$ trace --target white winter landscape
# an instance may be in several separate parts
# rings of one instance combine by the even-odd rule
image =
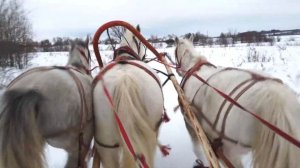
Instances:
[[[285,84],[289,86],[300,96],[300,36],[286,36],[281,37],[281,41],[276,43],[272,47],[269,43],[249,44],[235,44],[235,46],[231,46],[225,47],[217,45],[210,46],[197,46],[196,48],[202,55],[206,56],[209,61],[217,66],[236,67],[246,69],[252,69],[262,71],[282,80]],[[184,124],[183,118],[180,111],[174,112],[174,107],[178,105],[177,98],[177,94],[171,82],[168,82],[163,89],[164,93],[166,110],[170,118],[170,122],[162,125],[160,132],[159,139],[162,144],[170,145],[172,149],[170,155],[164,158],[159,151],[157,151],[155,165],[156,168],[191,168],[195,159],[192,148],[192,145]],[[0,87],[6,85],[17,76],[24,71],[33,67],[59,65],[65,65],[68,57],[68,52],[39,52],[37,53],[31,53],[30,56],[29,66],[25,69],[21,70],[15,69],[1,69]],[[48,168],[60,168],[64,166],[66,159],[66,153],[62,150],[47,146],[45,150]],[[158,52],[168,52],[174,59],[174,53],[175,47],[169,48],[159,48]],[[243,156],[245,167],[251,167],[251,152],[247,156]],[[164,66],[152,61],[150,65],[155,68],[165,71]],[[101,54],[109,57],[112,53],[112,51],[102,49]],[[96,58],[93,55],[93,66],[97,66]],[[149,50],[147,53],[147,57],[155,57]],[[162,83],[167,78],[164,76],[160,75]],[[98,69],[93,72],[94,77],[99,71]],[[177,80],[180,81],[180,77],[176,75]],[[90,46],[91,51],[93,52],[92,46]]]

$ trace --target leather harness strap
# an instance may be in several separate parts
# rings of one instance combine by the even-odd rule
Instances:
[[[268,80],[272,80],[282,83],[282,81],[278,79],[266,77],[260,75],[246,70],[228,67],[228,68],[223,69],[220,71],[210,76],[206,81],[207,82],[215,76],[223,72],[232,70],[241,71],[245,72],[250,73],[251,77],[250,79],[246,79],[246,80],[240,83],[230,92],[228,96],[232,96],[241,88],[245,85],[247,85],[235,96],[234,100],[236,101],[248,90],[254,85],[258,82],[261,81]],[[225,137],[225,130],[226,120],[233,106],[232,102],[228,107],[223,118],[222,126],[221,129],[220,138]],[[219,109],[215,120],[212,128],[215,130],[221,113],[227,101],[228,100],[224,99]],[[250,147],[249,145],[246,146]],[[245,84],[249,83],[248,84],[248,85]]]
[[[202,111],[198,111],[201,116],[206,123],[212,128],[212,130],[219,134],[219,138],[214,139],[212,143],[213,149],[226,165],[227,167],[231,168],[235,167],[232,164],[226,157],[223,153],[222,146],[222,139],[224,139],[236,144],[238,144],[245,147],[251,147],[251,146],[244,144],[240,143],[240,142],[229,137],[225,135],[225,132],[226,120],[234,104],[232,103],[229,105],[224,115],[221,129],[221,133],[216,130],[216,126],[220,117],[221,112],[225,105],[225,103],[229,100],[225,99],[224,99],[219,109],[215,120],[213,124],[205,115],[204,115]],[[244,81],[240,83],[230,92],[228,96],[230,97],[234,94],[242,87],[245,85],[247,85],[234,97],[234,101],[236,101],[248,90],[259,81],[269,80],[273,80],[277,82],[282,83],[282,81],[278,79],[266,77],[260,75],[249,71],[235,68],[226,68],[216,73],[215,73],[208,78],[207,77],[206,83],[212,78],[218,74],[222,72],[232,70],[243,71],[251,74],[251,78]],[[181,87],[184,88],[184,86],[187,80],[192,76],[193,76],[200,80],[198,75],[193,74],[200,69],[202,65],[206,65],[210,66],[212,65],[204,61],[200,61],[197,63],[189,70],[188,71],[183,78],[181,83]],[[197,93],[204,84],[199,87],[196,93]],[[192,102],[193,104],[194,99],[193,97]]]
[[[200,70],[200,68],[204,65],[211,66],[216,68],[216,66],[206,61],[203,61],[201,60],[197,62],[193,67],[189,69],[183,77],[180,86],[181,84],[181,86],[183,89],[186,82],[196,71]]]
[[[84,123],[85,125],[84,121],[87,121],[86,114],[84,114],[88,112],[87,108],[87,104],[85,99],[84,96],[85,95],[83,86],[80,80],[76,75],[75,73],[70,70],[74,70],[80,73],[83,73],[77,69],[73,67],[67,66],[53,66],[49,67],[41,67],[33,68],[23,73],[14,79],[8,86],[8,89],[18,81],[27,75],[37,72],[48,71],[56,69],[59,69],[67,71],[68,73],[72,78],[76,84],[78,91],[80,95],[81,103],[81,123],[80,127],[83,128]]]
[[[129,60],[125,60],[125,57],[124,60],[113,61],[107,65],[107,66],[103,68],[99,74],[97,75],[93,81],[93,88],[94,88],[98,81],[102,79],[104,75],[108,70],[112,69],[115,65],[120,64],[127,64],[135,66],[143,70],[152,77],[153,77],[153,78],[157,83],[160,87],[161,87],[159,79],[149,70],[143,66],[135,62]]]
[[[157,83],[160,87],[162,90],[161,85],[159,79],[148,69],[141,65],[135,62],[128,60],[128,57],[122,56],[118,56],[116,59],[116,61],[113,61],[103,68],[99,74],[97,75],[93,81],[92,88],[93,86],[93,90],[100,79],[101,80],[102,80],[105,73],[110,70],[115,66],[121,64],[127,64],[138,67],[139,68],[143,70],[153,78]],[[100,146],[108,148],[118,148],[119,146],[119,144],[110,145],[106,144],[105,144],[101,142],[95,138],[95,142]],[[161,121],[160,122],[161,124]]]
[[[249,89],[255,84],[260,81],[267,80],[273,80],[282,83],[282,81],[278,79],[261,76],[261,75],[245,70],[234,68],[229,67],[222,70],[211,75],[206,81],[207,82],[211,79],[216,76],[220,73],[231,70],[243,71],[251,74],[251,78],[244,81],[237,85],[229,94],[229,96],[231,96],[237,92],[237,90],[238,90],[246,84],[249,83],[244,89],[242,89],[234,99],[236,101]],[[200,113],[203,118],[208,124],[212,129],[220,135],[220,138],[225,139],[233,143],[238,143],[243,146],[247,147],[251,147],[249,145],[243,144],[242,144],[236,140],[233,139],[226,136],[224,132],[225,132],[226,121],[227,117],[233,106],[232,102],[227,109],[226,111],[223,119],[221,132],[216,131],[216,126],[220,117],[220,115],[227,101],[228,100],[224,99],[219,109],[215,120],[213,123],[201,112]],[[187,80],[192,76],[196,77],[197,79],[197,76],[193,75],[194,73],[200,69],[202,65],[206,65],[215,67],[215,66],[205,61],[199,61],[186,73],[181,82],[181,87],[184,88],[184,86]],[[197,93],[203,85],[201,85],[199,89],[198,88]]]
[[[227,101],[228,100],[224,99],[219,109],[215,120],[213,124],[213,129],[216,129],[216,126],[218,122],[220,115]],[[253,79],[248,79],[244,81],[239,84],[228,94],[230,97],[241,87],[248,82],[252,80]]]
[[[162,89],[162,87],[159,80],[155,75],[154,73],[153,73],[148,69],[136,62],[135,62],[131,60],[135,60],[142,61],[139,57],[131,48],[127,46],[124,46],[117,49],[114,54],[114,58],[112,62],[111,62],[101,70],[101,72],[97,75],[93,81],[92,88],[94,89],[99,80],[102,80],[105,73],[111,69],[115,66],[121,64],[127,64],[138,67],[139,68],[143,70],[155,80],[161,89]],[[118,144],[114,144],[112,145],[105,144],[101,142],[95,138],[95,143],[96,143],[100,146],[107,148],[117,148],[121,145]],[[164,120],[167,121],[169,120],[167,116],[165,110],[163,113],[162,119],[157,123],[156,128],[157,130],[159,126]],[[129,54],[125,56],[120,55],[123,54]]]
[[[79,143],[79,153],[78,166],[79,164],[82,168],[85,167],[86,167],[85,162],[85,157],[84,157],[88,150],[88,146],[84,144],[83,133],[84,125],[86,125],[86,123],[88,115],[88,110],[87,101],[86,103],[84,88],[81,81],[80,80],[76,75],[74,72],[69,69],[64,69],[68,72],[75,82],[80,96],[81,108],[81,122],[80,126]]]
[[[95,143],[99,145],[100,146],[104,147],[105,148],[118,148],[120,145],[117,143],[113,145],[108,145],[103,143],[99,141],[95,138],[94,139]]]
[[[141,155],[137,155],[132,145],[124,127],[118,115],[117,111],[114,110],[114,104],[111,96],[108,91],[107,87],[103,84],[103,77],[106,72],[114,67],[114,66],[122,64],[127,64],[135,66],[143,70],[148,74],[157,82],[161,89],[162,89],[159,79],[148,69],[141,65],[136,62],[129,60],[137,60],[141,61],[137,54],[135,54],[133,50],[131,48],[127,47],[120,48],[114,53],[114,60],[101,70],[101,72],[97,75],[93,81],[92,87],[94,89],[98,81],[101,81],[103,87],[104,93],[107,97],[110,103],[111,107],[114,111],[114,115],[120,132],[122,137],[126,144],[130,152],[133,156],[135,160],[139,162],[140,167],[148,168],[149,167],[147,163],[143,154]],[[100,146],[108,148],[118,148],[119,144],[110,145],[104,144],[100,142],[95,137],[95,143]],[[124,53],[129,54],[129,55],[124,56],[118,55]]]
[[[250,147],[249,145],[245,144],[242,143],[237,141],[237,140],[231,138],[225,135],[223,135],[222,139],[224,139],[228,141],[233,143],[238,144],[245,147]],[[199,111],[197,111],[201,117],[201,119],[202,119],[212,128],[213,128],[213,124],[204,114],[201,110]],[[217,129],[212,129],[216,134],[220,135],[221,133],[222,132],[215,130]]]
[[[221,131],[220,137],[222,140],[222,138],[225,134],[225,129],[227,118],[233,106],[232,102],[228,107],[223,118],[222,126]],[[249,84],[245,86],[245,88],[240,91],[234,98],[235,101],[239,101],[237,100],[249,89],[255,84],[258,82],[256,80],[252,80]],[[245,84],[247,83],[242,83]],[[241,84],[240,87],[242,86]]]
[[[128,54],[129,57],[126,58],[132,57],[131,58],[131,59],[138,60],[140,60],[139,56],[128,46],[121,46],[123,47],[119,47],[116,51],[115,49],[113,60],[116,61],[119,57],[120,59],[121,54],[126,54],[124,53]]]

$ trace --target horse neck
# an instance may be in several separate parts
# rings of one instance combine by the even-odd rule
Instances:
[[[186,72],[192,68],[197,64],[200,62],[204,62],[203,63],[207,62],[207,58],[201,55],[197,52],[194,50],[190,50],[189,54],[183,56],[182,64],[181,68]],[[198,70],[205,73],[206,74],[212,74],[216,72],[219,68],[217,67],[205,64],[202,64],[201,67],[202,68]]]
[[[197,62],[201,61],[201,59],[205,58],[201,56],[193,50],[186,50],[189,51],[182,54],[184,54],[182,60],[181,65],[182,63],[181,68],[185,71],[187,71],[194,66]]]
[[[83,73],[87,73],[87,70],[89,70],[89,67],[88,62],[84,63],[83,63],[85,60],[84,61],[79,50],[74,50],[70,52],[70,56],[68,61],[67,66],[69,66],[73,67],[77,69]]]
[[[134,59],[141,60],[140,56],[130,47],[126,45],[122,46],[120,46],[116,51],[115,49],[114,58],[114,59],[125,58],[123,57],[130,59]]]
[[[121,39],[120,46],[121,47],[127,47],[131,49],[135,54],[136,52],[136,54],[140,60],[143,59],[144,54],[145,51],[142,47],[141,49],[141,45],[140,47],[141,43],[135,43],[132,39],[131,41],[132,37],[133,36],[126,36],[122,41]]]

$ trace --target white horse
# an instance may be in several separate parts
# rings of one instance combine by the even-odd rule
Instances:
[[[162,119],[162,115],[164,110],[163,103],[163,95],[159,79],[155,72],[148,65],[141,61],[145,54],[145,47],[141,43],[130,31],[126,30],[120,43],[120,47],[115,53],[114,61],[105,66],[98,75],[94,83],[93,97],[95,114],[95,136],[96,148],[102,161],[104,168],[135,168],[140,164],[138,160],[144,158],[146,163],[149,167],[153,167],[155,151],[158,144],[157,135]],[[114,113],[114,109],[119,117],[127,133],[133,147],[134,155],[130,151],[128,145],[122,138]],[[111,107],[107,96],[105,95],[103,87],[106,87],[111,96],[114,107]]]
[[[257,72],[232,68],[216,67],[206,61],[205,57],[196,52],[191,39],[175,39],[176,43],[176,48],[175,53],[177,62],[180,69],[176,71],[183,77],[182,85],[186,98],[191,104],[193,111],[197,117],[211,141],[218,139],[222,141],[223,145],[222,147],[224,155],[228,158],[235,167],[242,167],[240,155],[252,150],[254,167],[265,168],[269,167],[276,168],[281,168],[285,167],[294,168],[299,167],[300,149],[284,139],[265,126],[256,119],[226,100],[210,87],[201,82],[194,74],[196,74],[205,80],[211,85],[227,94],[243,106],[295,138],[300,140],[300,132],[299,125],[296,123],[300,121],[300,105],[294,92],[289,88],[278,80]],[[195,155],[209,165],[202,155],[202,147],[188,121],[185,122],[193,142]]]
[[[43,154],[45,142],[54,147],[61,148],[68,152],[68,159],[65,167],[72,168],[80,166],[84,167],[84,158],[92,138],[93,134],[92,94],[91,84],[92,86],[92,78],[89,71],[90,67],[90,54],[88,48],[88,40],[85,42],[79,41],[72,45],[67,66],[41,67],[34,68],[27,71],[19,76],[11,82],[3,94],[0,104],[0,168],[40,168],[44,167],[44,156]]]

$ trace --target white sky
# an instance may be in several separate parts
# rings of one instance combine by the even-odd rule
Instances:
[[[93,35],[99,26],[111,20],[123,20],[133,24],[141,24],[142,33],[146,36],[152,35],[157,35],[161,36],[169,34],[181,35],[190,32],[195,32],[199,31],[202,33],[214,36],[230,30],[240,32],[240,31],[255,30],[284,29],[293,29],[300,28],[300,0],[205,0],[129,0],[35,0],[24,0],[25,9],[29,11],[28,16],[32,22],[34,34],[34,38],[38,40],[60,36],[82,37],[88,34]]]

